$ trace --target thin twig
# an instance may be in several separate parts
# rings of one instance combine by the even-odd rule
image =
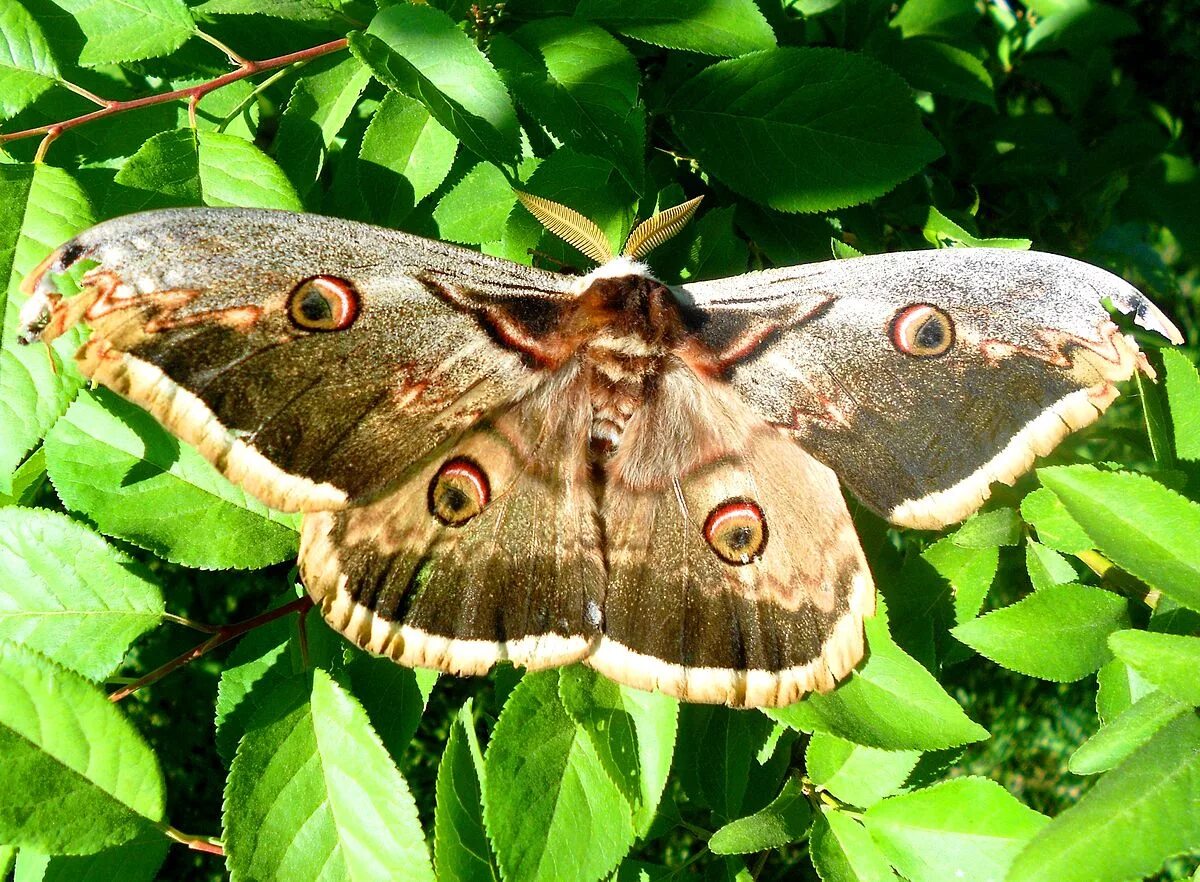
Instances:
[[[242,68],[254,65],[254,62],[243,57],[231,48],[213,36],[198,29],[195,33],[197,37],[214,46],[223,52],[235,66]]]
[[[157,681],[177,669],[199,658],[228,641],[248,631],[293,612],[300,612],[308,609],[314,602],[306,595],[277,608],[237,623],[221,627],[208,639],[132,683],[110,694],[109,699],[113,702],[118,702],[145,686]]]
[[[116,114],[139,108],[185,99],[192,103],[190,110],[194,113],[194,104],[209,93],[229,84],[261,72],[272,70],[325,55],[346,48],[347,40],[343,38],[291,53],[259,61],[246,61],[235,70],[197,85],[125,101],[110,101],[96,99],[104,103],[100,109],[65,120],[11,133],[0,133],[0,144],[31,137],[44,136],[38,151],[38,158],[43,157],[50,142],[64,131]]]
[[[97,104],[102,107],[108,107],[114,102],[100,97],[86,89],[72,82],[64,80],[59,80],[60,84],[71,91]]]
[[[162,616],[165,620],[170,621],[201,632],[211,634],[217,633],[221,630],[221,626],[210,625],[198,622],[179,615],[164,612]]]
[[[222,842],[218,838],[184,833],[169,825],[163,824],[162,829],[165,835],[174,841],[185,845],[193,850],[221,856],[225,854]]]

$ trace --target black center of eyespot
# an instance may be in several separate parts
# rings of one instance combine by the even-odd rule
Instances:
[[[431,481],[428,492],[428,507],[431,515],[444,525],[452,527],[461,527],[482,512],[490,500],[490,486],[486,475],[478,464],[466,457],[455,457],[443,464]]]
[[[954,343],[955,329],[953,321],[943,309],[926,303],[919,303],[907,306],[898,311],[893,318],[889,328],[889,336],[894,347],[903,354],[924,358],[940,356],[946,353]]]
[[[748,564],[762,555],[767,543],[768,533],[765,517],[757,504],[751,500],[738,498],[727,500],[716,506],[708,515],[703,530],[704,538],[717,556],[730,565],[739,566]]]
[[[289,295],[287,307],[289,316],[293,324],[300,329],[311,331],[339,331],[350,327],[358,316],[359,308],[359,295],[350,282],[334,276],[319,275],[305,279],[294,287]]]

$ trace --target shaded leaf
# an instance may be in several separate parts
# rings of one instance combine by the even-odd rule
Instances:
[[[109,213],[118,214],[157,208],[193,205],[259,207],[300,211],[303,206],[291,183],[278,165],[253,144],[236,136],[216,132],[181,129],[162,133],[151,138],[126,163],[116,175],[107,206]]]
[[[259,711],[238,748],[225,789],[225,846],[232,881],[281,877],[298,882],[330,878],[362,880],[393,878],[433,882],[434,876],[413,799],[404,780],[371,727],[363,708],[325,671],[318,669],[273,693]]]
[[[438,225],[439,238],[451,241],[476,245],[501,239],[504,234],[508,217],[517,200],[514,191],[501,169],[491,163],[481,162],[475,166],[443,196],[432,216]]]
[[[891,25],[901,30],[906,38],[921,36],[935,36],[952,38],[961,36],[974,27],[980,17],[980,10],[972,0],[906,0],[895,17],[891,20]]]
[[[635,840],[629,803],[607,774],[586,733],[568,714],[559,696],[559,670],[526,674],[505,704],[485,755],[484,802],[486,824],[506,882],[590,882],[613,869]]]
[[[1200,841],[1200,814],[1194,808],[1200,800],[1200,719],[1194,714],[1185,714],[1159,731],[1129,759],[1099,779],[1077,804],[1067,809],[1047,825],[1015,861],[1006,882],[1117,882],[1144,876],[1158,869],[1167,856],[1194,849]]]
[[[822,211],[860,203],[887,192],[941,154],[940,146],[923,128],[907,85],[888,69],[868,57],[830,48],[780,48],[712,65],[681,86],[671,100],[669,110],[675,132],[706,170],[736,191],[770,207],[786,211]]]
[[[1156,633],[1127,629],[1113,634],[1107,639],[1115,655],[1132,668],[1144,679],[1178,700],[1193,706],[1200,706],[1200,637]]]
[[[82,331],[74,328],[47,348],[43,345],[20,346],[15,342],[19,321],[19,311],[26,298],[17,286],[55,248],[94,220],[85,191],[64,171],[44,164],[30,165],[0,163],[0,278],[6,293],[0,337],[0,493],[10,490],[10,475],[30,450],[66,410],[83,381],[78,372],[67,366],[82,340]]]
[[[560,696],[568,713],[589,737],[598,757],[633,809],[635,833],[644,836],[655,816],[672,765],[680,704],[673,697],[629,688],[608,679],[588,668],[576,665],[561,670]]]
[[[195,32],[195,24],[183,0],[58,0],[57,5],[71,13],[86,37],[86,43],[78,57],[81,65],[97,65],[132,61],[168,55],[180,47]]]
[[[0,639],[19,643],[92,680],[100,679],[118,667],[131,642],[160,622],[165,605],[159,588],[140,574],[131,559],[82,525],[61,514],[38,509],[0,508]]]
[[[434,828],[435,863],[439,882],[498,882],[499,874],[484,826],[481,783],[484,772],[484,763],[475,732],[469,700],[454,718],[438,768]]]
[[[1093,548],[1093,543],[1085,531],[1071,516],[1056,495],[1047,488],[1039,488],[1026,495],[1021,502],[1021,515],[1037,532],[1038,540],[1048,547],[1063,553],[1073,554]]]
[[[805,755],[807,775],[814,784],[828,791],[844,803],[866,808],[901,789],[921,757],[918,751],[891,751],[859,745],[835,736],[818,732],[811,737]]]
[[[354,3],[341,0],[209,0],[193,8],[207,14],[254,14],[295,21],[343,21],[349,11],[353,11]]]
[[[946,693],[929,672],[897,646],[888,632],[886,608],[881,601],[875,617],[866,621],[865,628],[869,651],[866,662],[832,693],[811,695],[797,704],[765,712],[771,717],[799,730],[825,732],[859,744],[893,750],[934,750],[981,740],[989,736],[987,731],[970,719],[954,699]]]
[[[720,56],[735,56],[773,47],[776,40],[770,26],[753,0],[716,0],[712,2],[696,3],[685,0],[660,0],[650,5],[632,0],[581,0],[575,11],[576,15],[594,20],[610,29],[653,45]]]
[[[279,120],[279,127],[273,142],[273,152],[278,164],[301,196],[306,195],[316,183],[324,165],[326,154],[355,107],[370,78],[370,71],[355,57],[318,59],[316,68],[310,66],[295,82],[287,106]]]
[[[356,176],[374,222],[395,226],[406,218],[416,204],[434,192],[442,184],[453,165],[459,141],[432,116],[422,103],[400,92],[389,92],[372,117],[360,147]]]
[[[862,825],[846,813],[822,808],[814,822],[810,837],[810,853],[814,866],[823,882],[894,882],[897,878],[888,861]]]
[[[1072,682],[1093,673],[1110,658],[1107,641],[1109,635],[1129,624],[1127,604],[1123,598],[1102,589],[1075,584],[1064,584],[1046,587],[1011,605],[958,625],[951,631],[955,637],[1004,667],[1032,676],[1060,682]]]
[[[748,793],[748,783],[757,753],[771,735],[772,727],[769,721],[759,714],[726,708],[684,703],[680,708],[679,737],[675,760],[674,772],[690,801],[712,808],[719,817],[729,819],[739,817]]]
[[[1200,506],[1145,476],[1132,473],[1103,472],[1091,466],[1040,468],[1039,479],[1058,496],[1071,516],[1080,524],[1102,552],[1118,566],[1190,608],[1200,610]]]
[[[401,4],[384,8],[375,16],[367,30],[350,34],[351,49],[383,84],[421,101],[441,124],[478,156],[500,165],[514,163],[519,155],[518,125],[509,95],[492,65],[446,13],[428,6]]]
[[[1010,508],[999,508],[994,510],[978,513],[972,516],[957,530],[950,537],[954,544],[964,548],[983,548],[1019,545],[1021,538],[1021,519],[1015,510]]]
[[[1165,386],[1173,432],[1175,454],[1181,459],[1190,460],[1200,460],[1200,376],[1195,365],[1188,357],[1174,350],[1164,349],[1161,354],[1166,371]]]
[[[17,858],[14,882],[130,882],[151,882],[155,879],[171,845],[170,839],[158,834],[141,838],[88,855],[45,855],[23,848]]]
[[[812,810],[798,780],[790,776],[781,791],[769,805],[751,815],[729,822],[713,833],[708,842],[709,847],[715,854],[747,854],[780,847],[805,837],[812,822]]]
[[[582,153],[597,155],[609,160],[633,187],[641,187],[645,157],[645,111],[637,99],[641,74],[634,56],[618,41],[602,29],[578,19],[557,18],[531,22],[506,35],[496,35],[488,52],[515,97],[556,139]]]
[[[913,89],[979,103],[989,107],[995,107],[994,83],[991,76],[982,62],[969,52],[936,39],[917,38],[900,40],[888,40],[869,48],[873,55],[901,75]]]
[[[21,111],[59,79],[59,70],[46,38],[34,17],[18,2],[13,1],[0,6],[0,119],[6,119]]]
[[[8,643],[0,643],[0,756],[0,841],[51,854],[88,854],[154,833],[153,824],[163,819],[165,786],[154,755],[136,730],[102,692],[80,676],[53,663],[33,651]]]
[[[176,440],[149,415],[106,390],[81,394],[46,440],[47,469],[57,492],[67,507],[86,514],[103,533],[130,541],[167,559],[201,568],[259,568],[295,555],[297,517],[274,512],[222,477],[198,452]]]
[[[1031,583],[1036,590],[1041,590],[1049,586],[1074,582],[1078,576],[1074,568],[1067,559],[1058,552],[1033,540],[1027,540],[1026,545],[1026,565]]]
[[[1100,730],[1074,752],[1069,761],[1069,768],[1074,774],[1087,775],[1110,770],[1119,764],[1167,724],[1189,710],[1190,706],[1162,692],[1154,691],[1142,697],[1131,706],[1102,726]]]

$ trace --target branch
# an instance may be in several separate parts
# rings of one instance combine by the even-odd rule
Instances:
[[[228,641],[250,630],[294,612],[305,613],[313,604],[311,598],[306,595],[277,608],[240,622],[218,628],[211,637],[184,653],[126,686],[119,689],[109,695],[110,702],[118,702],[145,686],[157,681],[173,671],[199,658]]]
[[[135,109],[187,98],[193,118],[196,104],[207,94],[226,85],[261,72],[278,69],[299,62],[303,62],[346,48],[348,41],[343,38],[295,52],[260,61],[243,59],[221,44],[217,44],[238,64],[237,69],[195,86],[124,101],[106,100],[68,83],[63,85],[101,105],[100,109],[65,120],[16,132],[0,133],[0,144],[36,136],[44,136],[34,161],[40,161],[52,141],[65,131],[105,117]],[[202,34],[210,42],[215,42]]]

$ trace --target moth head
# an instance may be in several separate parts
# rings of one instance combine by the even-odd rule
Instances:
[[[602,266],[617,261],[627,265],[638,260],[679,232],[694,215],[703,197],[698,197],[655,214],[635,227],[629,236],[619,258],[613,251],[608,239],[595,223],[572,209],[547,199],[519,191],[515,191],[519,200],[550,232],[562,239]]]

